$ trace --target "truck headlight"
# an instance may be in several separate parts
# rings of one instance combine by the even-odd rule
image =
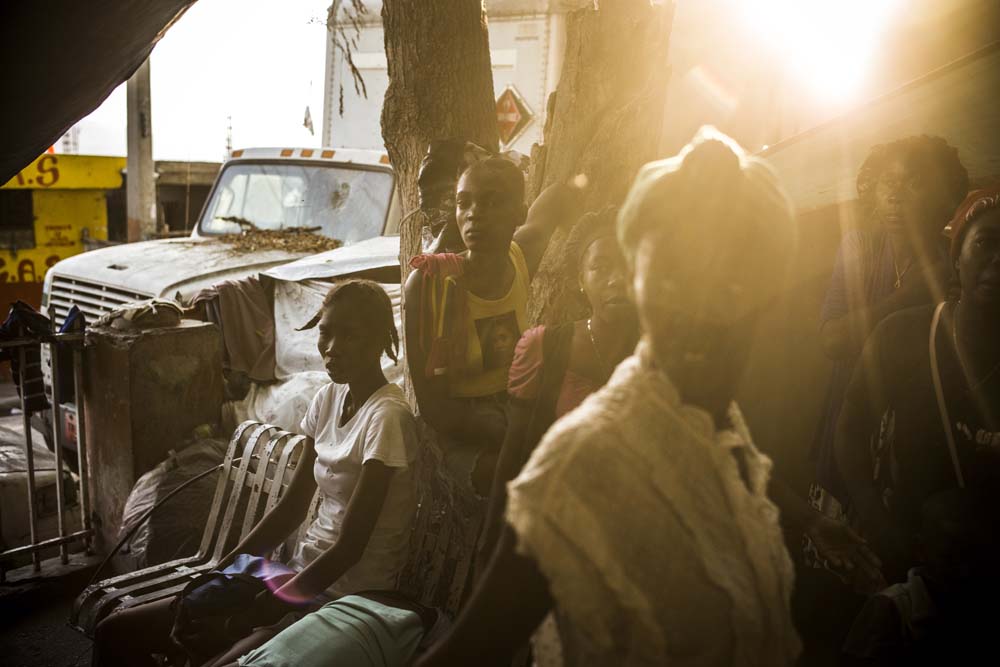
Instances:
[[[51,269],[46,272],[44,278],[41,299],[41,311],[47,315],[47,310],[51,291],[53,274]]]

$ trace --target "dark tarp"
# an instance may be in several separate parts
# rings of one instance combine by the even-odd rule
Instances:
[[[50,2],[11,1],[0,4],[0,61],[3,73],[0,94],[0,183],[4,183],[54,143],[76,122],[99,106],[113,90],[130,76],[147,57],[156,43],[169,27],[195,0],[55,0]]]

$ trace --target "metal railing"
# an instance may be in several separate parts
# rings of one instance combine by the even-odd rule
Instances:
[[[0,584],[5,581],[9,564],[30,553],[34,572],[41,573],[43,551],[58,547],[60,562],[66,565],[69,561],[69,546],[78,541],[89,554],[93,534],[90,517],[90,501],[88,493],[88,479],[85,411],[83,405],[83,344],[86,333],[74,332],[21,337],[0,342],[0,349],[14,349],[19,362],[18,367],[21,415],[23,420],[26,469],[27,511],[30,543],[0,552]],[[25,388],[28,348],[41,344],[49,345],[53,380],[51,402],[52,436],[56,473],[57,537],[39,540],[36,474],[31,421],[32,413],[28,408]],[[58,344],[67,344],[71,347],[73,384],[76,408],[76,441],[79,489],[77,494],[80,516],[80,529],[67,533],[67,512],[64,473],[64,439],[60,388],[63,369],[59,368]],[[17,508],[5,508],[6,513]]]

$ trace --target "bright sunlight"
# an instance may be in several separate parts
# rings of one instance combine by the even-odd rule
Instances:
[[[820,97],[831,102],[849,102],[858,92],[869,70],[881,36],[901,4],[899,0],[737,0],[751,27],[764,43],[777,51],[776,55],[795,77],[799,78]]]

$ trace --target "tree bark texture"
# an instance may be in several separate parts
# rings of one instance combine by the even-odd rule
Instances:
[[[400,263],[404,285],[409,269],[409,259],[421,250],[421,230],[426,221],[418,208],[417,177],[421,161],[431,140],[458,137],[495,151],[499,145],[486,18],[481,0],[384,0],[382,14],[389,83],[386,91],[381,121],[383,139],[396,176],[405,216],[401,229]],[[411,537],[410,553],[397,586],[419,601],[456,613],[465,593],[483,509],[463,495],[444,471],[441,445],[427,427],[421,437],[421,453],[413,470],[423,494]]]
[[[601,0],[597,11],[589,4],[568,14],[566,52],[558,87],[549,103],[543,145],[533,147],[529,192],[532,199],[550,184],[568,181],[582,174],[578,181],[587,182],[583,194],[586,211],[595,211],[609,205],[620,205],[640,165],[657,158],[669,74],[668,51],[673,15],[672,3],[654,6],[647,0]],[[555,323],[583,317],[580,301],[569,294],[576,289],[575,276],[567,276],[563,266],[561,249],[567,234],[561,229],[553,238],[533,285],[529,315],[534,322]]]
[[[481,0],[385,0],[382,11],[389,83],[385,97],[381,120],[382,134],[396,177],[405,215],[418,209],[417,176],[421,160],[431,140],[459,137],[493,150],[499,146],[486,17]],[[420,251],[422,216],[418,213],[407,218],[401,230],[401,263],[405,281],[409,259]]]

